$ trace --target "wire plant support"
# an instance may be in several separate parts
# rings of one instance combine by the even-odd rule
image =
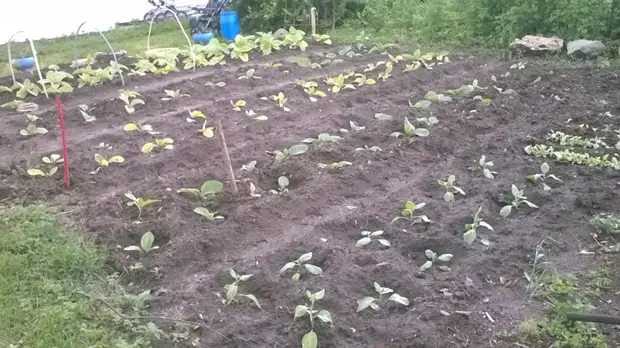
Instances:
[[[147,38],[147,52],[151,51],[150,44],[150,38],[151,36],[153,23],[158,14],[164,12],[168,12],[172,13],[176,20],[180,28],[188,43],[189,52],[193,62],[193,71],[195,71],[196,65],[196,60],[195,56],[194,45],[192,45],[192,42],[189,37],[180,20],[175,12],[167,8],[162,8],[155,12],[152,17],[150,21],[149,30]]]
[[[13,62],[11,52],[11,43],[14,37],[19,34],[25,34],[25,31],[17,31],[10,37],[7,43],[7,49],[9,65],[12,77],[13,85],[17,83],[13,66]],[[30,46],[33,56],[40,81],[43,80],[43,76],[42,76],[36,50],[33,42],[27,35],[26,38],[29,42]],[[44,83],[40,83],[47,98],[50,99]]]
[[[78,62],[76,42],[77,37],[80,33],[80,31],[84,25],[89,22],[84,22],[80,24],[80,25],[75,33],[74,32],[72,46],[74,62],[77,66]],[[99,28],[95,27],[95,28],[103,39],[109,48],[113,56],[114,61],[115,61],[117,66],[119,65],[116,52],[111,45],[109,41],[103,33]],[[122,71],[119,69],[118,73],[119,73],[121,80],[123,86],[125,86],[125,82]]]

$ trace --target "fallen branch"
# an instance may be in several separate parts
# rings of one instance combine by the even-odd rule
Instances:
[[[589,322],[601,323],[605,324],[620,325],[620,317],[615,316],[603,315],[589,314],[583,313],[569,312],[565,315],[567,319],[572,321]]]
[[[216,122],[216,127],[218,131],[220,141],[220,145],[222,149],[224,156],[225,165],[229,175],[233,191],[234,194],[238,194],[238,189],[231,161],[226,142],[222,126],[221,120],[218,119]]]

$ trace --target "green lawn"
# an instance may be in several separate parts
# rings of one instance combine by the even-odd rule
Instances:
[[[0,348],[33,348],[148,347],[148,334],[139,330],[142,326],[124,323],[97,300],[98,296],[106,296],[107,301],[116,305],[119,296],[112,293],[109,278],[103,273],[104,259],[102,252],[75,234],[62,231],[53,217],[38,207],[0,209]],[[132,326],[138,332],[139,336],[131,332]],[[141,341],[145,344],[134,344]]]

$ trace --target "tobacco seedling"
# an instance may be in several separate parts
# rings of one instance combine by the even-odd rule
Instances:
[[[439,255],[428,248],[425,253],[427,260],[423,265],[419,267],[419,272],[422,272],[432,267],[434,263],[441,262],[447,263],[453,258],[453,254],[443,254]],[[449,271],[450,269],[448,266],[442,265],[437,268],[443,271]]]
[[[473,166],[468,168],[469,170],[476,171],[482,171],[482,172],[484,176],[485,177],[489,179],[494,179],[494,176],[498,174],[497,172],[491,170],[491,169],[494,165],[495,164],[491,161],[486,161],[486,156],[482,155],[478,161],[478,166]]]
[[[439,185],[447,191],[444,195],[444,200],[447,202],[453,202],[455,199],[455,193],[465,196],[465,192],[459,187],[455,186],[456,180],[455,175],[449,175],[446,180],[438,180]]]
[[[278,179],[278,190],[271,190],[270,192],[273,194],[281,194],[289,192],[288,187],[290,184],[289,179],[285,176],[280,176]]]
[[[215,180],[208,180],[201,185],[200,189],[192,188],[182,188],[177,191],[177,193],[182,193],[191,195],[202,200],[209,201],[215,199],[217,195],[223,190],[223,183],[219,181]]]
[[[416,61],[411,64],[405,64],[405,70],[404,68],[403,72],[411,72],[416,70],[423,64],[419,61]]]
[[[375,80],[371,78],[367,78],[366,75],[358,73],[356,73],[354,83],[358,84],[358,86],[368,85],[372,85],[376,84],[376,80]]]
[[[303,336],[301,342],[302,348],[318,348],[318,337],[314,331],[315,325],[315,321],[317,318],[324,323],[327,324],[333,325],[331,313],[326,310],[319,310],[315,309],[315,302],[319,300],[323,299],[325,292],[324,288],[316,293],[311,293],[310,291],[306,291],[306,296],[310,301],[310,305],[300,305],[296,306],[294,314],[294,320],[308,315],[310,322],[311,330]]]
[[[407,117],[405,117],[403,129],[404,133],[396,132],[392,133],[391,136],[398,137],[402,136],[403,135],[407,137],[408,138],[412,139],[415,137],[426,137],[430,135],[430,133],[427,129],[419,127],[417,128],[411,124]]]
[[[531,202],[527,200],[527,198],[524,194],[523,190],[519,190],[516,185],[512,184],[511,190],[512,196],[513,194],[513,199],[512,203],[501,208],[500,213],[501,217],[508,217],[511,213],[513,208],[517,210],[519,206],[524,203],[530,207],[536,209],[540,207]]]
[[[122,100],[125,104],[125,110],[130,114],[134,113],[136,109],[134,108],[138,105],[144,105],[145,103],[142,99],[137,98],[142,95],[139,94],[139,93],[128,90],[123,90],[119,96],[119,99]]]
[[[168,150],[172,150],[174,146],[173,147],[174,140],[170,138],[157,138],[156,140],[155,138],[155,143],[151,143],[151,142],[145,144],[141,147],[141,151],[144,153],[149,153],[156,149],[160,150],[163,149]]]
[[[287,102],[287,99],[283,92],[279,92],[278,95],[273,95],[268,98],[276,102],[277,105],[285,111],[287,112],[291,111],[289,110],[291,109],[283,105]]]
[[[422,223],[431,223],[432,221],[425,215],[417,215],[417,212],[423,208],[427,204],[423,202],[417,204],[411,201],[407,201],[404,208],[401,212],[401,216],[394,218],[391,222],[392,224],[399,220],[404,219],[409,221],[410,225]]]
[[[205,137],[208,138],[213,138],[214,136],[214,130],[213,132],[214,127],[207,127],[207,120],[205,120],[199,132]]]
[[[175,100],[181,99],[185,97],[190,97],[190,95],[188,94],[184,94],[178,89],[176,90],[165,90],[166,97],[161,98],[162,101],[166,101]]]
[[[207,209],[207,208],[202,207],[198,207],[193,210],[196,213],[208,219],[206,220],[212,221],[220,219],[224,219],[224,217],[219,215],[218,216],[218,212],[212,212]]]
[[[329,135],[328,133],[322,133],[317,136],[317,138],[307,138],[302,141],[304,143],[329,142],[337,142],[343,138],[339,136],[337,136]]]
[[[341,161],[339,162],[335,162],[328,164],[319,163],[318,166],[319,168],[324,169],[332,170],[332,171],[336,170],[341,169],[347,166],[351,166],[352,164],[351,162],[345,161]]]
[[[249,280],[253,275],[253,274],[244,275],[238,274],[231,268],[229,271],[230,276],[234,279],[233,283],[224,285],[224,289],[226,290],[226,304],[229,305],[233,302],[239,302],[239,297],[249,298],[260,310],[261,307],[256,297],[252,294],[245,294],[239,293],[239,283]]]
[[[231,100],[230,102],[233,108],[233,110],[237,111],[241,111],[247,104],[245,100],[238,100],[235,102],[234,102]]]
[[[357,247],[363,247],[369,244],[373,241],[375,241],[379,242],[382,246],[389,247],[391,246],[391,244],[388,240],[381,237],[383,235],[384,231],[380,230],[372,232],[368,231],[363,231],[361,232],[362,238],[357,241],[356,244]]]
[[[329,35],[325,34],[317,34],[313,35],[314,40],[323,44],[330,45],[332,44],[332,40],[331,40]]]
[[[51,154],[49,157],[47,156],[42,157],[42,162],[46,164],[59,164],[64,162],[64,159],[58,154]]]
[[[49,169],[49,171],[45,172],[44,170],[36,168],[32,168],[27,170],[28,175],[33,176],[38,176],[49,177],[53,175],[58,171],[58,167],[54,166]]]
[[[346,80],[345,76],[341,73],[338,77],[334,78],[329,78],[324,82],[327,84],[331,87],[331,91],[334,93],[338,93],[343,90],[348,89],[355,89],[355,85],[347,83]]]
[[[25,136],[30,136],[38,134],[44,134],[48,132],[49,131],[45,128],[41,127],[37,127],[34,123],[29,123],[25,129],[21,129],[20,131],[20,135]]]
[[[230,50],[230,57],[233,59],[238,59],[244,62],[248,62],[249,58],[249,53],[254,47],[254,37],[251,36],[245,37],[241,35],[237,35],[233,42],[227,46]]]
[[[306,153],[310,148],[305,144],[296,144],[286,149],[273,151],[274,152],[268,152],[266,153],[274,157],[274,162],[278,163],[293,156],[297,156]]]
[[[253,118],[253,119],[261,121],[265,121],[268,120],[268,117],[264,115],[258,115],[257,117],[257,113],[250,109],[245,111],[246,115]]]
[[[378,67],[387,64],[383,61],[380,61],[375,64],[372,63],[368,64],[367,63],[367,68],[364,69],[364,72],[367,72],[372,71],[378,68]]]
[[[380,286],[377,282],[373,282],[374,288],[378,295],[378,297],[365,297],[357,301],[357,308],[356,312],[359,312],[369,307],[374,310],[378,311],[382,305],[386,304],[389,300],[400,304],[404,306],[408,306],[410,301],[406,298],[396,293],[392,289],[385,287]],[[386,300],[385,296],[389,294],[391,294]]]
[[[256,79],[263,79],[260,77],[255,75],[255,69],[252,68],[252,69],[247,70],[245,75],[239,77],[238,79],[240,80],[247,79],[245,80]]]
[[[206,88],[207,87],[212,88],[218,87],[222,87],[226,86],[226,83],[222,81],[218,82],[214,82],[208,81],[204,84]]]
[[[428,100],[422,100],[418,101],[414,104],[411,103],[411,101],[409,101],[409,106],[416,109],[428,109],[432,104],[432,102]]]
[[[15,96],[20,99],[24,99],[28,95],[36,96],[43,91],[37,84],[30,81],[29,79],[25,79],[23,83],[17,82],[12,87],[13,90],[16,90]]]
[[[326,97],[326,94],[322,91],[318,89],[318,85],[315,81],[310,81],[306,82],[306,81],[301,80],[296,83],[303,88],[305,93],[309,95],[311,101],[316,102],[317,100],[318,99],[314,97]]]
[[[470,245],[476,240],[477,236],[477,229],[481,226],[486,228],[491,231],[494,231],[493,227],[481,219],[480,214],[482,209],[480,206],[475,214],[473,222],[465,225],[466,232],[463,234],[463,238],[466,244]]]
[[[161,201],[160,200],[148,199],[147,199],[140,197],[136,197],[130,192],[128,192],[124,194],[130,201],[125,204],[128,206],[135,206],[138,210],[138,219],[140,219],[143,211],[146,207],[150,205]]]
[[[304,40],[306,34],[303,30],[298,30],[291,26],[288,31],[285,35],[282,44],[289,47],[289,48],[293,48],[298,47],[301,51],[305,51],[309,44]]]
[[[134,246],[136,245],[129,246],[124,248],[125,251],[138,251],[143,252],[147,254],[153,250],[157,249],[160,247],[158,246],[153,246],[154,240],[154,236],[152,232],[148,231],[142,235],[140,241],[140,246]]]
[[[115,163],[123,163],[125,159],[121,156],[113,156],[108,159],[99,154],[95,154],[94,157],[95,161],[99,164],[100,167],[104,168],[109,167],[110,164]]]
[[[262,52],[263,55],[267,55],[271,54],[275,50],[279,50],[281,45],[282,45],[282,41],[275,38],[272,32],[264,33],[266,32],[257,32],[258,37],[255,39],[255,43],[259,48]]]
[[[393,66],[392,62],[387,62],[386,65],[385,71],[379,74],[379,79],[386,81],[391,75],[392,69],[393,71]]]
[[[559,182],[563,181],[558,177],[553,174],[548,174],[550,169],[549,165],[545,162],[540,167],[541,173],[527,175],[527,179],[535,183],[537,179],[538,180],[542,181],[544,191],[550,191],[551,187],[547,185],[545,181],[547,178],[552,179]]]
[[[88,105],[82,104],[78,106],[78,109],[86,122],[92,122],[96,120],[96,117],[89,114],[88,112],[89,108]]]
[[[294,272],[292,279],[296,281],[300,279],[302,269],[306,270],[310,273],[314,275],[321,275],[324,273],[320,267],[307,263],[307,262],[311,260],[313,255],[312,252],[309,252],[300,256],[297,260],[289,262],[284,265],[279,272],[281,274],[291,270]]]
[[[70,93],[73,91],[73,87],[67,82],[63,80],[68,79],[73,79],[73,76],[67,72],[50,70],[46,72],[46,78],[39,81],[40,84],[44,85],[49,84],[47,87],[48,92],[53,93]]]
[[[373,146],[369,147],[368,145],[364,145],[364,147],[360,147],[355,149],[355,151],[364,151],[379,152],[384,151],[378,146]]]
[[[147,124],[142,125],[138,123],[129,123],[124,126],[124,131],[128,132],[137,131],[149,133],[149,134],[154,135],[160,134],[160,132],[154,132],[152,126]]]

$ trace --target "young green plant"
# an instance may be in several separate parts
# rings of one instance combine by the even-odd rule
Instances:
[[[236,273],[232,268],[228,270],[230,275],[234,280],[232,283],[224,285],[224,289],[226,290],[226,299],[225,304],[229,305],[233,302],[239,302],[239,298],[245,298],[249,299],[260,309],[261,307],[256,297],[252,294],[244,294],[239,292],[239,283],[247,281],[253,276],[253,274],[243,275]]]
[[[279,272],[282,274],[290,270],[293,272],[292,279],[296,281],[300,279],[301,273],[303,269],[314,275],[321,275],[324,273],[320,267],[307,263],[307,262],[311,260],[313,255],[312,252],[309,252],[300,256],[298,259],[287,263],[283,266]]]
[[[352,165],[354,163],[347,161],[340,161],[338,162],[334,162],[327,164],[322,163],[318,163],[318,167],[322,169],[326,169],[331,171],[335,171]]]
[[[133,206],[137,208],[138,212],[138,219],[140,219],[143,211],[146,207],[155,203],[160,202],[160,200],[151,199],[147,199],[140,197],[136,197],[132,192],[128,192],[124,194],[130,201],[125,204],[130,207]]]
[[[287,101],[288,100],[283,92],[279,92],[278,95],[273,95],[268,98],[276,102],[276,104],[286,112],[290,112],[290,108],[286,107],[285,104]]]
[[[128,90],[124,90],[119,94],[119,99],[124,102],[124,106],[126,111],[130,114],[134,113],[137,110],[135,109],[137,105],[143,105],[146,103],[141,99],[137,97],[141,96],[139,93]]]
[[[550,166],[545,162],[540,167],[541,173],[527,175],[527,179],[535,183],[538,179],[542,182],[544,191],[551,191],[551,186],[547,185],[545,181],[546,179],[550,179],[554,180],[558,182],[563,182],[560,178],[553,174],[549,174]]]
[[[465,196],[465,192],[460,187],[456,186],[456,180],[455,175],[449,175],[446,180],[438,180],[439,185],[446,190],[444,197],[444,201],[449,202],[453,202],[455,199],[455,193]]]
[[[208,180],[203,183],[199,189],[193,188],[181,188],[176,193],[187,194],[204,201],[210,201],[216,198],[216,197],[223,189],[223,183],[219,181],[215,180]]]
[[[142,124],[130,122],[126,124],[123,128],[123,130],[127,132],[131,132],[135,131],[144,132],[149,134],[154,135],[160,134],[160,132],[155,132],[152,127],[151,125],[146,124]]]
[[[114,156],[113,156],[108,159],[99,154],[95,154],[94,157],[95,161],[98,163],[101,168],[105,168],[109,167],[110,164],[117,163],[121,163],[125,162],[123,157],[118,155]]]
[[[405,117],[404,122],[403,129],[404,133],[395,132],[390,135],[396,137],[404,136],[413,140],[416,137],[426,137],[430,135],[429,129],[418,127],[417,128],[407,119],[409,118]]]
[[[274,152],[268,152],[266,153],[274,157],[274,161],[277,163],[294,156],[297,156],[306,153],[310,148],[305,144],[298,144],[290,147],[286,149],[273,151]]]
[[[171,150],[175,147],[173,146],[174,140],[170,138],[156,138],[154,143],[149,142],[144,144],[141,148],[142,153],[149,153],[155,150]]]
[[[253,69],[248,69],[245,74],[237,78],[240,80],[244,80],[259,79],[263,79],[260,77],[255,75],[255,69],[251,68]]]
[[[401,216],[395,217],[391,222],[392,224],[402,219],[410,221],[410,225],[422,223],[431,223],[432,221],[425,215],[418,215],[417,212],[423,208],[427,204],[423,202],[417,204],[411,201],[407,201],[404,208],[401,212]]]
[[[275,50],[279,50],[282,44],[281,40],[276,39],[272,32],[264,33],[266,32],[257,32],[258,37],[255,39],[255,43],[261,51],[263,55],[267,55],[271,54]]]
[[[255,45],[254,40],[256,39],[252,36],[237,35],[233,42],[228,45],[230,52],[230,57],[233,59],[238,59],[244,62],[248,62],[249,58],[249,52],[253,50]]]
[[[289,183],[290,185],[289,179],[285,176],[283,175],[278,178],[278,190],[271,190],[270,193],[275,194],[281,194],[286,193],[290,190],[288,190]]]
[[[490,179],[494,179],[495,175],[499,174],[491,169],[494,165],[495,164],[491,161],[486,161],[486,156],[482,155],[478,161],[478,165],[469,167],[468,169],[474,171],[480,171],[482,172],[484,177]]]
[[[532,208],[539,208],[537,205],[527,200],[527,198],[524,194],[524,190],[519,190],[516,185],[512,184],[511,188],[511,192],[513,196],[513,201],[508,205],[503,206],[500,211],[500,215],[503,217],[508,217],[511,213],[513,209],[518,209],[520,205],[525,204]]]
[[[337,142],[343,139],[342,137],[328,134],[329,133],[321,133],[316,137],[318,138],[307,138],[301,141],[304,143],[310,143],[333,142]]]
[[[160,248],[158,247],[160,246],[155,246],[153,245],[154,241],[154,236],[152,232],[148,231],[142,235],[140,241],[140,246],[133,245],[124,248],[125,251],[139,251],[144,253],[147,254],[153,250]]]
[[[164,90],[166,97],[161,98],[162,101],[178,100],[186,97],[190,97],[190,95],[188,94],[180,93],[182,92],[179,89],[175,90]]]
[[[212,221],[218,220],[220,219],[224,219],[224,217],[219,215],[218,216],[218,212],[212,212],[208,209],[204,207],[198,207],[193,210],[193,212],[206,218],[207,220]]]
[[[483,221],[480,215],[482,208],[483,207],[479,207],[476,213],[475,212],[473,223],[465,225],[466,232],[463,234],[463,238],[466,244],[470,245],[476,240],[477,236],[477,231],[480,226],[484,227],[490,231],[494,231],[493,227],[489,224],[487,222]]]
[[[25,136],[31,136],[39,134],[44,134],[48,132],[47,128],[42,127],[38,127],[33,123],[29,123],[25,129],[21,129],[20,131],[20,135]]]
[[[238,100],[234,102],[231,100],[230,102],[233,108],[233,110],[237,111],[241,111],[247,104],[245,100]]]
[[[431,268],[435,263],[440,262],[446,263],[451,261],[454,255],[450,254],[443,254],[439,255],[428,248],[425,253],[427,260],[423,265],[419,267],[419,272],[422,272]],[[448,271],[451,269],[444,265],[437,267],[443,271]]]
[[[377,312],[383,304],[384,305],[389,301],[395,302],[404,306],[408,306],[410,302],[407,298],[395,293],[393,289],[385,287],[383,287],[376,282],[373,282],[374,288],[378,295],[378,297],[370,297],[372,296],[365,297],[357,301],[357,308],[356,312],[359,312],[369,307]],[[390,296],[386,298],[388,294],[392,294]]]
[[[83,117],[85,122],[92,122],[96,120],[96,117],[89,114],[88,111],[89,109],[88,105],[84,104],[82,104],[78,106],[78,109]]]
[[[324,298],[325,291],[324,289],[312,294],[310,291],[306,290],[306,295],[310,302],[310,304],[300,305],[296,306],[294,313],[294,321],[298,318],[302,318],[307,315],[310,321],[311,330],[303,336],[301,342],[302,348],[318,348],[318,337],[314,331],[315,327],[315,322],[317,318],[323,323],[333,325],[331,313],[326,310],[319,310],[315,308],[315,302]]]
[[[389,247],[392,245],[388,240],[383,238],[384,231],[380,230],[374,232],[368,231],[361,231],[362,238],[357,241],[356,244],[357,247],[363,247],[370,244],[374,241],[376,241],[382,245],[382,246]]]
[[[354,85],[346,82],[346,80],[345,76],[341,73],[335,78],[329,78],[325,81],[331,88],[332,93],[338,93],[343,90],[348,89],[355,89]]]

